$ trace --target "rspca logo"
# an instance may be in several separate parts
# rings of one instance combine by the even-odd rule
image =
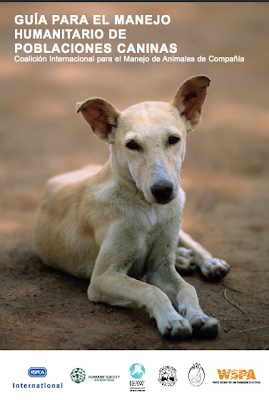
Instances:
[[[47,369],[43,367],[32,367],[28,369],[28,373],[29,377],[34,378],[32,377],[38,378],[42,378],[47,376]]]

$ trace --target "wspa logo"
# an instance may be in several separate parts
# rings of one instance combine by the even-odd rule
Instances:
[[[220,379],[228,379],[237,380],[237,379],[241,380],[245,378],[247,380],[252,379],[256,380],[255,374],[253,369],[245,370],[229,369],[225,370],[227,369],[222,370],[218,369],[218,374]]]
[[[243,369],[217,369],[218,375],[220,379],[219,381],[213,381],[213,383],[220,384],[253,384],[260,383],[260,381],[257,381],[255,374],[253,369],[247,369],[249,370]]]

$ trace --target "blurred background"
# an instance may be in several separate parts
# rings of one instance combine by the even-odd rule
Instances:
[[[154,323],[145,316],[139,324],[135,310],[131,315],[126,310],[116,309],[115,326],[111,323],[111,332],[100,335],[98,328],[91,339],[85,319],[80,313],[88,314],[90,307],[96,307],[90,317],[101,323],[103,313],[110,309],[103,305],[90,305],[86,297],[87,284],[55,272],[43,265],[36,256],[33,241],[33,225],[36,212],[42,198],[45,181],[51,176],[90,164],[104,163],[109,155],[108,147],[95,137],[81,115],[75,113],[75,103],[94,96],[104,98],[121,110],[135,103],[147,100],[170,101],[181,83],[192,75],[207,74],[212,80],[202,114],[202,122],[188,137],[186,158],[183,166],[182,185],[188,197],[184,213],[184,229],[216,256],[224,259],[231,264],[232,270],[223,283],[212,285],[202,280],[198,273],[185,278],[196,286],[205,310],[221,319],[224,329],[215,342],[172,344],[175,348],[253,348],[265,348],[265,330],[260,329],[238,338],[238,331],[253,322],[255,326],[262,325],[268,317],[268,238],[269,196],[268,187],[269,165],[268,161],[269,139],[268,83],[269,57],[268,47],[269,27],[269,3],[176,3],[0,3],[0,10],[0,96],[1,108],[0,131],[0,274],[5,284],[0,297],[4,323],[0,339],[1,348],[116,348],[168,348],[169,344],[158,336]],[[134,14],[171,15],[171,24],[164,26],[119,26],[127,29],[127,43],[177,43],[178,51],[177,56],[243,56],[244,63],[115,63],[14,63],[14,29],[26,27],[15,25],[13,16],[37,13],[46,15],[48,22],[52,14],[86,14],[90,23],[92,14],[105,14],[113,29],[114,14]],[[133,342],[129,342],[125,334],[115,342],[120,322],[123,329],[139,332]],[[230,297],[243,308],[249,317],[224,299],[223,292],[225,288],[230,290]],[[71,322],[77,326],[76,339],[70,337]],[[40,318],[41,303],[47,317]],[[146,324],[149,333],[147,337],[142,333]],[[62,325],[69,334],[62,335]],[[61,28],[75,28],[64,24]],[[34,331],[36,336],[28,335]]]

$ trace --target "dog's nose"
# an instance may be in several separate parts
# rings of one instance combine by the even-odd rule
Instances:
[[[156,183],[151,187],[151,191],[153,195],[156,199],[158,203],[163,204],[169,202],[169,200],[172,194],[173,190],[173,185],[170,181],[164,180],[163,181],[159,181]]]

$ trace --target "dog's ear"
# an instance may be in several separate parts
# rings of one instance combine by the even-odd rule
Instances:
[[[171,103],[178,109],[180,116],[185,117],[186,123],[187,131],[193,130],[195,126],[199,123],[201,116],[201,109],[206,97],[207,92],[207,88],[210,84],[210,80],[207,76],[199,75],[190,78],[183,83],[178,90]]]
[[[115,107],[105,100],[100,98],[91,98],[83,102],[76,104],[76,111],[77,113],[81,111],[84,118],[90,125],[93,131],[97,137],[104,141],[108,141],[108,137],[111,132],[113,128],[117,126],[117,120],[120,114],[120,113]]]

